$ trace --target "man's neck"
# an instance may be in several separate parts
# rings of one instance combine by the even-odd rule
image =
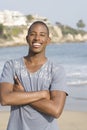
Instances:
[[[37,55],[29,55],[24,58],[28,61],[26,62],[28,62],[35,65],[36,63],[36,65],[39,64],[44,64],[47,60],[47,58],[43,55],[35,54]]]

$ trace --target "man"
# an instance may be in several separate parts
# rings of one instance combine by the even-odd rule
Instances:
[[[4,67],[1,77],[0,81],[1,93],[1,104],[4,105],[11,105],[11,113],[8,125],[7,130],[58,130],[58,126],[56,118],[58,118],[60,115],[64,107],[65,102],[67,93],[67,89],[64,70],[61,66],[57,65],[48,59],[47,59],[45,55],[45,50],[48,43],[49,45],[50,39],[49,34],[49,30],[47,26],[44,22],[39,21],[35,21],[30,27],[27,34],[26,39],[29,46],[29,52],[27,56],[18,59],[7,61]]]

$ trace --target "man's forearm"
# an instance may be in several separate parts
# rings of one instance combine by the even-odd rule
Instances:
[[[63,110],[66,98],[66,93],[64,92],[60,92],[54,91],[53,93],[52,91],[51,97],[52,98],[48,100],[46,99],[42,99],[38,101],[31,103],[29,104],[37,110],[43,113],[47,114],[56,118],[58,118],[61,114],[62,110]]]
[[[32,103],[29,104],[32,106],[32,107],[41,112],[47,114],[51,116],[56,117],[56,112],[58,108],[57,107],[52,100],[43,99]]]
[[[1,101],[2,105],[23,105],[28,104],[32,102],[38,101],[38,100],[46,98],[47,94],[47,92],[45,91],[39,91],[37,92],[9,92],[4,94],[3,91],[1,95],[3,95],[1,97]]]

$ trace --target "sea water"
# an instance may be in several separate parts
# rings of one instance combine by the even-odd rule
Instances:
[[[69,96],[68,96],[66,101],[65,108],[63,109],[69,110],[86,111],[87,111],[87,43],[65,43],[63,44],[51,44],[47,46],[46,51],[46,55],[48,58],[57,62],[63,66],[65,68],[67,80],[67,84],[69,88]],[[0,48],[0,76],[5,62],[8,60],[18,58],[22,56],[23,56],[27,55],[28,51],[28,46],[17,46],[13,47],[6,47]],[[9,110],[9,107],[4,107],[0,106],[0,110]]]

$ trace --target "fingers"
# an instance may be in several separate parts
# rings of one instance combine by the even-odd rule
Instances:
[[[15,81],[14,86],[14,91],[24,91],[24,90],[23,86],[22,86],[20,81],[17,75],[15,75],[14,78],[14,83]]]
[[[14,77],[15,83],[16,84],[20,85],[21,84],[19,78],[18,80],[18,76],[15,75]]]

